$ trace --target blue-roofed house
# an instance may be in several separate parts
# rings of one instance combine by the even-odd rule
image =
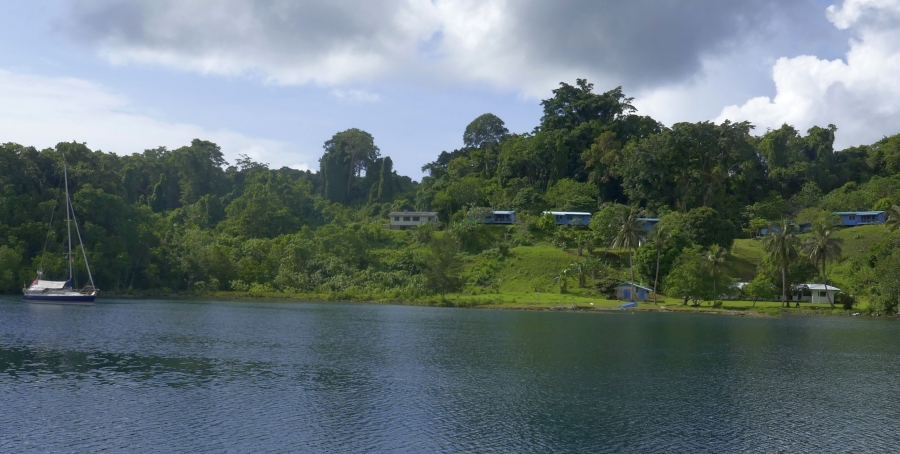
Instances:
[[[508,224],[515,224],[515,211],[491,211],[490,214],[482,219],[482,223],[487,224],[499,224],[503,225]]]
[[[591,217],[591,213],[585,212],[573,212],[551,211],[545,211],[543,213],[553,215],[557,225],[581,225],[586,226],[590,223]]]
[[[617,286],[616,294],[617,299],[627,301],[647,301],[653,290],[650,288],[628,282],[623,282]]]
[[[840,216],[842,225],[847,227],[854,226],[874,224],[883,224],[886,220],[885,211],[847,211],[845,212],[834,212],[833,214]]]
[[[658,218],[637,218],[637,221],[640,223],[643,230],[648,232],[654,229],[655,225],[661,220]]]

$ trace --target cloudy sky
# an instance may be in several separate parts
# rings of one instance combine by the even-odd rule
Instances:
[[[591,0],[38,0],[0,3],[0,141],[47,147],[61,141],[84,141],[92,148],[126,155],[162,145],[173,149],[199,137],[219,143],[230,161],[242,153],[275,166],[317,169],[323,143],[336,132],[356,126],[373,134],[383,154],[393,156],[398,171],[419,179],[421,166],[442,151],[461,147],[464,126],[479,115],[490,111],[503,119],[512,132],[530,132],[540,119],[540,103],[560,82],[586,78],[601,92],[621,85],[640,111],[670,125],[677,121],[750,120],[760,133],[788,122],[800,129],[832,123],[838,126],[837,148],[869,143],[900,131],[900,0],[635,0],[627,1]]]

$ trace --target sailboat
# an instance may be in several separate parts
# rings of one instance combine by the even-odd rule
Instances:
[[[68,253],[66,257],[68,265],[68,279],[64,281],[43,280],[43,269],[37,270],[37,278],[28,286],[23,289],[23,301],[39,303],[93,303],[99,291],[95,287],[85,251],[81,239],[80,231],[71,201],[68,188],[67,169],[63,162],[64,177],[68,244]],[[87,272],[89,283],[80,290],[74,290],[74,272],[73,267],[74,261],[72,253],[72,224],[76,225],[75,229]]]

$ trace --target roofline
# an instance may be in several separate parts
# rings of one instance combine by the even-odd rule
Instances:
[[[438,212],[391,212],[387,214],[389,215],[387,216],[395,216],[399,215],[404,216],[417,216],[415,215],[421,216],[425,215],[436,216],[438,215]]]
[[[593,213],[585,212],[578,212],[556,211],[545,211],[542,213],[549,213],[555,215],[572,215],[587,216],[591,216],[592,214]]]

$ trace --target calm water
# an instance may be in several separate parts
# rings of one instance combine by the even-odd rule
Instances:
[[[899,446],[900,323],[881,319],[839,318],[760,318],[648,313],[546,313],[343,304],[105,300],[92,306],[31,305],[9,298],[0,299],[0,452],[170,451],[189,452],[782,452],[898,452]]]

